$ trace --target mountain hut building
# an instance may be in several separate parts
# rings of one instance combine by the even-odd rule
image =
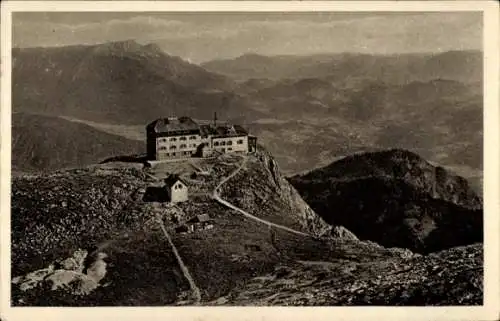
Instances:
[[[218,125],[214,116],[214,122],[209,124],[199,124],[189,117],[178,117],[173,117],[158,119],[147,125],[146,129],[147,135],[147,149],[148,159],[157,161],[173,159],[178,159],[194,157],[210,157],[220,153],[241,153],[256,152],[257,138],[249,134],[242,126],[238,125],[224,124]]]

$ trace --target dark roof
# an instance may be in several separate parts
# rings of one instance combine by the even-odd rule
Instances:
[[[249,134],[241,125],[233,125],[225,123],[221,123],[216,126],[212,124],[199,124],[188,116],[178,117],[161,118],[154,121],[147,125],[147,133],[153,132],[157,134],[171,135],[180,134],[188,132],[198,131],[202,136],[206,136],[210,135],[220,137],[225,137],[244,136]]]
[[[181,178],[178,175],[174,174],[170,174],[165,180],[166,187],[171,188],[177,181],[181,181],[183,184],[187,186],[186,182]]]
[[[201,214],[191,218],[188,222],[188,223],[205,222],[211,221],[212,220],[209,215],[210,214]]]
[[[248,133],[242,126],[238,125],[223,125],[215,127],[216,126],[210,125],[201,125],[200,127],[201,133],[201,135],[206,136],[211,135],[215,136],[224,137],[241,136],[248,135]]]
[[[147,126],[148,131],[153,131],[157,133],[172,133],[182,131],[188,131],[199,130],[199,125],[193,120],[189,117],[184,116],[177,118],[178,117],[161,118],[154,121]]]

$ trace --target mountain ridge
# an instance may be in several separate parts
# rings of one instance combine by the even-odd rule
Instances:
[[[370,75],[375,78],[388,80],[392,79],[399,83],[408,79],[416,79],[449,78],[466,82],[482,80],[482,52],[477,50],[468,50],[460,51],[453,50],[445,52],[427,53],[393,54],[387,55],[352,53],[315,54],[299,56],[289,55],[268,56],[262,55],[244,55],[231,59],[215,60],[200,64],[207,69],[241,80],[252,78],[304,78],[312,76],[320,76],[335,75],[341,78],[347,75]],[[461,70],[452,67],[461,64]]]
[[[229,107],[243,108],[245,102],[232,92],[233,82],[226,77],[209,72],[199,66],[186,62],[178,57],[173,57],[150,46],[143,46],[133,42],[117,42],[97,45],[25,49],[13,49],[13,111],[42,112],[96,121],[126,124],[145,122],[169,114],[184,114],[210,119],[215,111],[226,117],[238,117],[239,112]]]
[[[475,242],[482,242],[483,219],[481,198],[470,188],[464,178],[449,173],[441,167],[435,167],[414,153],[399,149],[388,151],[365,153],[347,157],[324,167],[299,176],[291,177],[290,181],[310,206],[330,224],[343,225],[354,233],[361,239],[367,239],[388,246],[398,245],[419,252],[427,253],[440,249],[469,244]]]

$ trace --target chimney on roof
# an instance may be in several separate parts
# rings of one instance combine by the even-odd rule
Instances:
[[[217,122],[216,124],[217,120],[217,115],[215,111],[214,113],[214,127],[217,127]]]

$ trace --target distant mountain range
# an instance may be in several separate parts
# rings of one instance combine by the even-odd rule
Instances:
[[[381,56],[349,53],[302,56],[277,56],[271,57],[249,54],[234,59],[208,62],[198,66],[167,54],[154,45],[141,45],[132,41],[85,46],[13,49],[13,111],[74,119],[100,130],[130,138],[143,137],[143,126],[153,119],[171,115],[185,115],[200,119],[211,119],[216,111],[218,117],[242,124],[259,137],[259,141],[273,153],[285,173],[293,174],[326,165],[338,157],[361,151],[371,151],[396,147],[408,149],[454,170],[471,180],[476,189],[480,191],[482,172],[482,53],[477,51],[453,51],[435,54],[412,54]],[[74,163],[74,159],[68,159],[65,164]],[[23,135],[35,135],[27,130]],[[98,144],[88,138],[88,144]]]
[[[250,94],[257,109],[267,114],[267,118],[252,122],[249,126],[273,152],[287,171],[292,172],[302,171],[327,164],[336,157],[348,155],[354,152],[393,148],[407,148],[431,160],[445,165],[461,167],[462,174],[470,178],[478,176],[473,172],[482,170],[482,137],[483,117],[482,108],[483,102],[480,88],[453,80],[434,80],[426,82],[416,81],[403,85],[391,85],[373,80],[331,83],[323,79],[282,80],[270,87],[258,90]]]
[[[450,51],[436,54],[429,53],[413,54],[377,55],[350,53],[326,54],[303,56],[284,55],[280,56],[264,56],[256,54],[246,54],[236,58],[210,61],[202,64],[205,69],[232,77],[241,80],[256,78],[276,79],[291,78],[331,77],[337,80],[354,77],[362,77],[375,78],[393,84],[399,84],[414,81],[427,81],[438,78],[454,80],[465,82],[480,82],[482,78],[482,51]]]

